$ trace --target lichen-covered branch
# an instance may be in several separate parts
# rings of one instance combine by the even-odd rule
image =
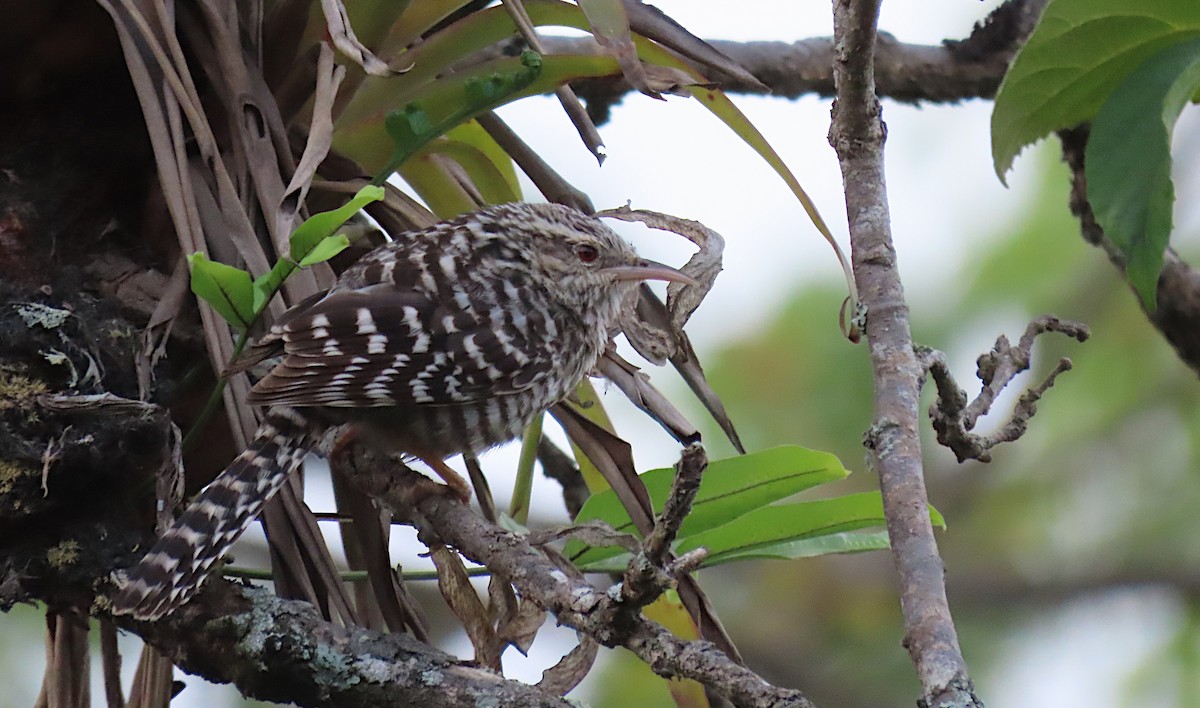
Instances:
[[[944,354],[938,351],[928,351],[922,357],[938,391],[938,398],[930,408],[930,415],[939,443],[954,451],[959,462],[969,459],[990,462],[990,448],[1002,443],[1014,441],[1023,435],[1041,397],[1053,384],[1058,375],[1071,368],[1071,360],[1062,358],[1041,382],[1027,389],[1020,397],[1008,421],[991,435],[979,435],[971,432],[980,418],[988,413],[999,395],[1016,376],[1030,368],[1034,339],[1047,332],[1059,332],[1085,342],[1090,332],[1085,325],[1046,315],[1032,321],[1016,346],[1012,345],[1004,335],[999,336],[993,349],[979,358],[977,373],[983,385],[977,397],[968,403],[966,394],[954,380]]]
[[[444,494],[429,493],[428,480],[370,449],[352,442],[338,448],[335,467],[366,492],[390,507],[396,515],[412,524],[426,543],[443,542],[512,583],[524,600],[533,602],[554,614],[557,620],[609,647],[622,646],[632,651],[660,675],[693,679],[729,698],[736,706],[812,706],[799,691],[774,686],[706,641],[685,641],[642,616],[640,609],[560,569],[546,553],[522,537],[490,523],[466,506]]]
[[[243,587],[214,579],[200,596],[165,621],[141,625],[121,618],[122,626],[136,632],[186,670],[218,682],[234,682],[246,696],[306,706],[438,706],[493,705],[568,706],[570,702],[439,651],[405,634],[387,634],[325,622],[307,602],[281,600],[264,589]]]
[[[65,625],[82,628],[85,614],[104,615],[103,594],[111,588],[110,572],[138,559],[152,524],[154,482],[159,470],[178,466],[178,436],[165,408],[105,393],[54,392],[74,372],[82,379],[91,361],[102,361],[101,379],[77,384],[81,387],[136,393],[137,386],[133,363],[138,340],[128,335],[134,328],[110,304],[74,288],[66,300],[52,299],[37,289],[24,290],[0,276],[0,328],[8,334],[0,358],[5,367],[0,377],[0,590],[0,613],[16,603],[41,602]],[[160,623],[136,623],[124,618],[115,621],[119,627],[145,638],[185,670],[217,682],[232,682],[246,695],[305,706],[498,705],[568,706],[556,695],[503,678],[406,636],[342,627],[323,620],[308,603],[279,600],[268,592],[210,578],[206,590],[180,612]],[[62,354],[47,362],[43,353],[52,349]],[[110,676],[106,689],[111,695],[119,689]]]

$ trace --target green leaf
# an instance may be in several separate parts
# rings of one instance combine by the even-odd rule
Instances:
[[[344,235],[335,235],[336,230],[367,204],[383,199],[385,193],[383,187],[368,185],[359,190],[351,200],[339,208],[313,215],[302,223],[289,238],[289,257],[279,259],[269,271],[253,281],[253,310],[255,318],[262,310],[290,275],[299,267],[306,267],[328,260],[349,246],[349,241]]]
[[[705,472],[691,512],[679,528],[680,539],[719,527],[774,502],[819,485],[845,478],[849,473],[834,455],[797,446],[782,446],[750,454],[711,462]],[[612,489],[590,496],[576,518],[576,523],[599,519],[624,532],[637,533]],[[649,493],[656,513],[661,511],[669,492],[674,475],[674,468],[652,470],[640,475]],[[582,543],[574,542],[567,545],[565,552],[568,557],[584,564],[621,553],[620,549],[608,548],[585,549]]]
[[[503,201],[520,201],[522,193],[514,161],[508,154],[476,120],[470,120],[452,129],[447,133],[446,138],[471,146],[482,153],[491,163],[493,167],[501,176],[505,184],[496,184],[494,190],[515,197]],[[487,180],[478,175],[471,174],[477,179]],[[464,168],[470,172],[470,166],[463,164]],[[482,191],[485,185],[480,185]]]
[[[546,58],[533,77],[533,69],[514,58],[497,59],[422,87],[406,105],[405,111],[424,111],[431,127],[407,126],[415,133],[410,137],[405,131],[398,135],[403,144],[396,145],[385,124],[389,112],[365,113],[353,124],[343,118],[335,135],[334,147],[378,175],[387,175],[387,162],[404,161],[404,155],[432,139],[482,112],[527,96],[546,93],[570,81],[581,78],[616,75],[620,69],[611,57],[595,55],[555,55]],[[516,75],[532,78],[522,89],[511,83],[512,93],[498,93],[490,83],[497,77]],[[468,93],[477,98],[500,96],[495,101],[466,106],[465,99]],[[392,160],[388,161],[381,159],[389,143],[393,144]],[[426,132],[417,136],[418,129]]]
[[[307,267],[331,259],[350,245],[349,239],[344,234],[336,234],[323,239],[302,258],[298,264],[301,267]]]
[[[1088,199],[1105,234],[1125,254],[1127,278],[1150,310],[1154,309],[1156,287],[1172,225],[1174,190],[1171,178],[1171,136],[1180,112],[1200,86],[1200,40],[1194,39],[1164,49],[1148,59],[1113,92],[1097,114],[1089,138],[1085,159]]]
[[[434,214],[440,219],[448,219],[458,215],[473,211],[478,208],[478,204],[462,183],[449,172],[443,162],[434,159],[433,154],[427,151],[420,151],[398,168],[397,174],[411,187]]]
[[[440,139],[432,143],[428,148],[429,153],[443,155],[450,158],[463,168],[486,203],[493,204],[520,201],[520,193],[513,189],[505,174],[487,153],[477,147],[461,141]]]
[[[877,492],[867,492],[829,499],[800,502],[765,507],[745,515],[732,522],[706,532],[680,539],[675,549],[682,553],[701,547],[708,548],[710,562],[716,562],[722,555],[748,551],[785,542],[885,525],[881,495]]]
[[[357,212],[367,204],[384,199],[384,189],[378,186],[369,185],[359,190],[348,203],[334,210],[315,214],[303,222],[290,237],[290,258],[294,263],[303,264],[310,254]],[[312,263],[322,262],[318,259]],[[336,255],[336,251],[328,256]]]
[[[188,261],[191,267],[191,288],[194,293],[208,303],[229,323],[243,329],[247,328],[254,318],[254,293],[250,275],[246,271],[218,262],[209,260],[204,253],[197,252],[188,256]]]
[[[1052,132],[1084,123],[1094,118],[1109,94],[1141,63],[1164,48],[1200,35],[1200,11],[1195,0],[1053,0],[1047,7],[1032,35],[1016,56],[998,92],[992,116],[992,149],[995,169],[1002,181],[1019,150]]]
[[[466,120],[500,105],[534,83],[541,73],[543,66],[542,58],[536,52],[526,51],[521,54],[519,66],[508,70],[499,69],[485,72],[467,73],[461,83],[450,81],[431,87],[427,93],[409,103],[402,109],[389,112],[384,119],[384,126],[393,143],[391,159],[377,175],[373,183],[380,184],[401,165],[430,142]],[[511,62],[496,63],[497,67],[511,67]]]
[[[886,530],[836,533],[795,540],[785,541],[775,544],[725,553],[718,558],[710,560],[703,565],[715,565],[738,560],[760,559],[783,560],[794,560],[825,555],[855,553],[888,549],[890,545]]]

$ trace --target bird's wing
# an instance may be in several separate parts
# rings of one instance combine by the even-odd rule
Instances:
[[[547,345],[556,327],[542,308],[490,306],[485,312],[412,289],[401,289],[387,283],[333,292],[299,311],[289,312],[264,340],[271,347],[281,342],[285,359],[251,390],[251,403],[300,406],[379,407],[413,404],[460,404],[522,391],[544,379],[555,365]]]

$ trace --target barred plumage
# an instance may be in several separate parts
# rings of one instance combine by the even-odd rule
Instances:
[[[352,423],[382,445],[425,461],[459,494],[468,494],[465,482],[442,461],[462,452],[477,453],[516,437],[539,412],[568,395],[596,363],[615,330],[626,297],[641,279],[690,280],[677,271],[639,258],[630,246],[596,219],[558,205],[510,204],[497,206],[405,235],[371,252],[342,274],[331,290],[289,309],[235,367],[238,371],[280,354],[283,360],[251,389],[251,403],[271,406],[254,441],[192,504],[129,575],[114,602],[114,611],[154,620],[182,604],[195,592],[211,564],[223,555],[302,459],[321,430],[332,424]]]

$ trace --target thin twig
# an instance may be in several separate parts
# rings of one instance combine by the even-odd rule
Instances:
[[[948,39],[934,46],[904,43],[885,33],[877,37],[876,86],[879,96],[910,104],[955,103],[974,98],[992,98],[1012,58],[1034,26],[1047,0],[1009,0],[998,7],[964,39]],[[705,40],[708,44],[747,70],[753,81],[726,74],[715,78],[720,88],[727,93],[793,99],[808,95],[834,96],[834,82],[832,69],[835,43],[832,37],[814,37],[792,42]],[[573,81],[575,93],[586,101],[588,113],[598,125],[609,121],[611,109],[635,89],[621,76]],[[605,53],[592,37],[568,37],[544,35],[540,37],[547,54],[587,55]],[[511,52],[511,48],[500,44],[471,57],[472,64]]]
[[[689,554],[687,562],[678,565],[669,552],[683,521],[690,511],[699,488],[703,472],[708,465],[704,447],[697,441],[685,447],[678,463],[670,492],[661,514],[656,518],[654,527],[643,543],[643,550],[631,559],[624,575],[621,587],[621,600],[634,607],[641,607],[653,601],[674,582],[675,574],[681,569],[691,567],[703,560],[708,553],[702,549],[698,557]]]
[[[991,460],[988,450],[1002,443],[1014,441],[1023,435],[1029,421],[1037,411],[1036,403],[1053,384],[1058,375],[1070,369],[1071,361],[1063,357],[1042,381],[1026,390],[1018,401],[1009,420],[995,433],[985,436],[971,433],[980,418],[988,413],[999,395],[1016,376],[1029,368],[1032,348],[1036,337],[1047,332],[1059,332],[1083,342],[1089,337],[1089,329],[1084,325],[1047,315],[1036,319],[1029,324],[1017,346],[1012,346],[1002,334],[991,351],[981,356],[978,361],[978,376],[984,385],[977,397],[968,403],[966,394],[954,380],[944,354],[939,351],[923,352],[921,356],[938,390],[938,399],[930,406],[929,413],[939,442],[953,451],[960,462],[972,458],[984,463]]]
[[[606,156],[603,142],[594,123],[570,86],[565,84],[555,89],[555,93],[588,150],[592,153],[599,163],[603,163]],[[521,34],[531,47],[540,54],[546,54],[546,49],[521,0],[504,0],[503,5],[509,13]]]
[[[484,129],[505,151],[530,179],[548,201],[569,206],[588,214],[594,213],[595,209],[588,195],[570,183],[564,178],[501,119],[493,112],[489,111],[477,116],[476,120]]]

